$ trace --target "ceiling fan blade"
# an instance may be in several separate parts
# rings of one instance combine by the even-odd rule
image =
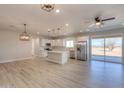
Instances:
[[[87,27],[90,28],[96,25],[93,23]]]
[[[115,18],[116,17],[113,17],[109,18],[100,20],[103,21],[114,20]]]

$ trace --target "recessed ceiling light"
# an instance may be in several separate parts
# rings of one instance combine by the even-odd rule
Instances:
[[[79,31],[82,32],[82,30]]]
[[[59,13],[61,11],[58,9],[56,9],[56,13]]]
[[[64,24],[67,26],[69,26],[69,24]]]
[[[36,33],[39,34],[39,32]]]

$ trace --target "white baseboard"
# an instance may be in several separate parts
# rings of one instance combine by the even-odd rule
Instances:
[[[8,60],[2,61],[0,61],[0,63],[5,63],[18,61],[30,59],[32,59],[32,57],[28,57],[26,58],[20,58]]]

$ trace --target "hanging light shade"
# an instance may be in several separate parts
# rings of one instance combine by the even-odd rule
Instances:
[[[54,8],[54,4],[41,4],[41,9],[46,10],[44,11],[51,12]]]
[[[30,40],[30,36],[26,31],[26,24],[24,24],[24,33],[23,31],[21,35],[20,33],[20,40],[23,41],[29,41]]]

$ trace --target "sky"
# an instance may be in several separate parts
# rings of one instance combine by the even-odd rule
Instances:
[[[95,46],[104,46],[104,39],[102,38],[103,39],[100,38],[98,39],[92,39],[92,45]],[[106,42],[110,41],[115,42],[116,45],[121,46],[122,46],[122,38],[106,38],[105,41]]]

